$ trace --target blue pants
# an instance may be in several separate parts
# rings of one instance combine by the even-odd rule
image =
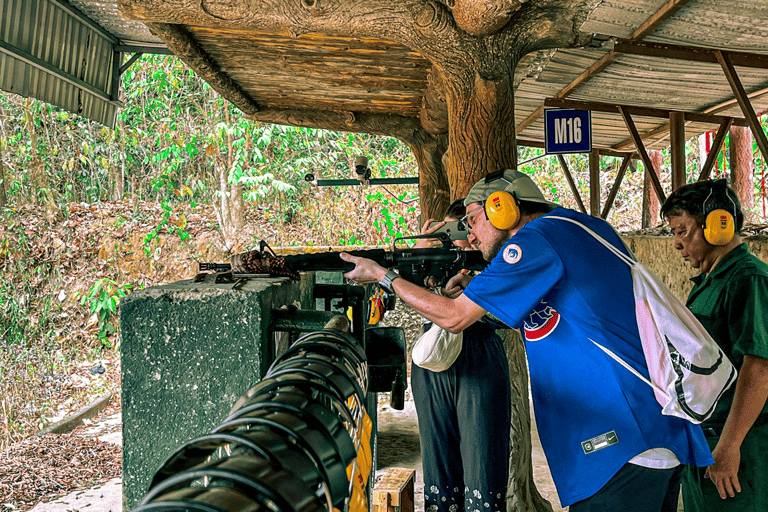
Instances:
[[[412,365],[411,384],[418,417],[424,480],[425,512],[456,512],[460,510],[488,512],[505,512],[509,457],[510,402],[509,372],[502,341],[491,327],[481,321],[464,330],[462,353],[452,367],[443,372],[434,372]]]

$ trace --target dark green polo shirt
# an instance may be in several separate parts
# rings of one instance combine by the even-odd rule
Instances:
[[[686,304],[737,368],[740,369],[745,355],[752,355],[768,359],[768,265],[752,254],[746,244],[742,243],[723,257],[723,258],[708,275],[702,273],[692,279],[694,287],[690,293]],[[707,423],[724,423],[733,399],[735,384],[722,398],[714,414]],[[768,403],[763,410],[763,416],[768,412]]]

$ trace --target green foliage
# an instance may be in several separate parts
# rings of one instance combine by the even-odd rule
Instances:
[[[97,316],[99,331],[99,336],[104,346],[110,347],[109,336],[118,332],[119,324],[117,317],[118,306],[121,298],[129,293],[131,286],[130,284],[122,284],[120,285],[110,278],[100,278],[94,284],[87,295],[83,295],[80,301],[82,305],[89,307],[90,313]]]
[[[177,235],[182,243],[190,238],[190,235],[186,229],[187,224],[185,214],[175,215],[174,204],[168,199],[163,199],[161,203],[162,212],[161,219],[157,226],[144,237],[144,250],[147,257],[151,257],[154,250],[153,245],[157,243],[161,232],[166,232]],[[176,196],[182,198],[194,195],[193,191],[187,186],[178,184],[169,174],[164,174],[153,179],[153,187],[158,192],[158,196],[166,197],[171,197]],[[193,209],[196,205],[195,200],[190,200],[189,206]]]

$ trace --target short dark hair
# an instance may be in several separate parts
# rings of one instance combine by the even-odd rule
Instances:
[[[457,219],[461,219],[465,216],[466,212],[466,208],[463,203],[464,198],[459,198],[452,202],[449,206],[445,216]]]
[[[717,180],[701,181],[685,185],[674,191],[663,204],[660,212],[662,219],[667,220],[672,216],[680,215],[686,213],[695,219],[699,225],[704,225],[707,214],[717,209],[723,209],[734,215],[735,227],[737,232],[741,231],[743,225],[744,217],[737,194],[727,184],[726,178]]]

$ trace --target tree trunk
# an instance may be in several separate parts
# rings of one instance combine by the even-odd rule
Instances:
[[[528,511],[549,512],[553,510],[551,504],[539,493],[534,480],[531,456],[532,452],[531,429],[531,413],[528,395],[528,374],[524,341],[517,330],[508,330],[502,335],[507,356],[510,376],[511,408],[510,442],[511,450],[509,465],[510,474],[507,492],[507,511]]]
[[[472,186],[486,175],[500,169],[517,168],[517,153],[514,114],[514,99],[512,83],[513,71],[517,61],[496,59],[494,70],[471,70],[454,77],[443,77],[446,87],[446,100],[448,108],[449,146],[443,158],[443,166],[447,175],[452,199],[466,196]],[[506,340],[508,361],[510,372],[512,418],[510,428],[511,447],[507,496],[507,511],[552,511],[552,506],[540,494],[536,488],[532,473],[529,396],[527,383],[528,377],[524,343],[519,335]],[[501,77],[497,79],[487,79],[483,77]]]
[[[469,70],[467,74],[454,80],[446,79],[449,120],[449,146],[442,160],[447,174],[452,199],[465,196],[474,183],[494,171],[507,168],[516,168],[517,162],[513,90],[511,82],[512,72],[505,74],[498,80],[486,80],[477,71]]]
[[[231,224],[230,229],[233,234],[244,225],[243,198],[243,190],[239,182],[230,183],[229,174],[235,163],[235,152],[232,138],[232,134],[230,129],[231,125],[230,106],[225,99],[224,110],[225,108],[225,120],[228,128],[227,133],[227,167],[223,184],[225,190],[229,197],[229,201],[228,205],[229,211],[228,217]]]
[[[119,155],[119,168],[115,170],[115,175],[114,184],[115,182],[114,195],[116,200],[122,200],[125,194],[125,122],[118,118],[118,124],[116,128],[116,135],[120,137],[119,148],[120,148]]]
[[[37,194],[40,189],[44,187],[44,182],[41,176],[42,164],[38,153],[37,140],[35,129],[34,116],[30,104],[32,100],[26,97],[23,102],[23,108],[25,115],[25,123],[27,128],[30,144],[30,161],[27,168],[29,175],[29,182],[31,186],[29,193],[28,199],[31,204],[37,204]]]
[[[752,151],[752,135],[749,127],[730,126],[730,151],[731,185],[740,200],[746,221],[754,221],[752,210],[755,206],[754,195],[754,163]]]
[[[436,138],[425,138],[418,142],[407,142],[418,164],[419,176],[419,186],[422,223],[431,218],[436,220],[443,218],[451,201],[448,182],[442,161],[447,145],[447,136],[444,135]]]
[[[647,228],[654,227],[659,221],[659,209],[660,211],[659,199],[655,191],[649,174],[650,170],[646,168],[644,174],[643,195],[642,218],[642,228]],[[656,150],[649,150],[648,154],[655,169],[660,173],[662,165],[663,156],[661,152]]]

